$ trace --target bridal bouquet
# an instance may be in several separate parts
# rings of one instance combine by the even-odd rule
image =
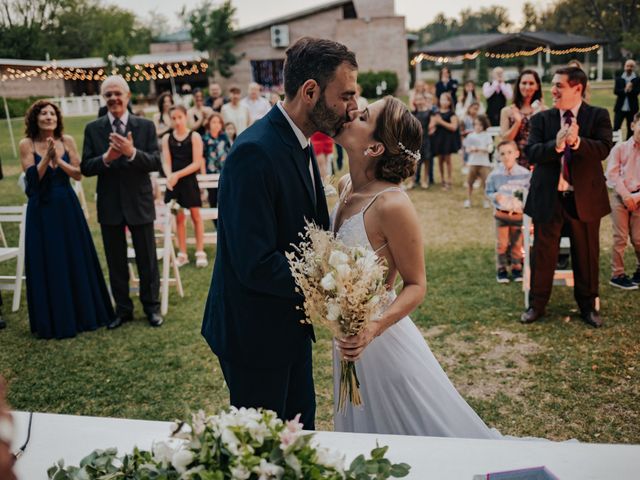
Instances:
[[[344,457],[338,453],[315,445],[313,441],[313,434],[305,433],[297,418],[287,422],[280,420],[273,411],[230,407],[231,409],[212,416],[207,416],[201,411],[192,416],[192,421],[172,425],[171,440],[154,443],[151,451],[142,451],[136,448],[132,453],[117,458],[117,449],[97,450],[82,460],[79,467],[72,466],[66,467],[62,460],[48,470],[48,477],[52,480],[228,480],[290,480],[299,479],[330,480],[360,480],[398,478],[408,475],[410,467],[405,464],[393,464],[384,457],[388,447],[380,447],[373,450],[369,459],[359,454],[347,469]]]
[[[297,286],[296,291],[304,295],[304,303],[305,323],[322,325],[328,328],[335,337],[351,336],[360,333],[367,324],[379,316],[381,300],[388,294],[385,288],[386,266],[381,263],[378,256],[370,250],[360,247],[348,247],[330,232],[324,230],[308,222],[299,245],[294,245],[294,251],[286,254],[292,274]],[[343,412],[348,398],[353,405],[362,405],[359,390],[359,383],[354,362],[342,360],[341,365],[341,374],[338,410]]]

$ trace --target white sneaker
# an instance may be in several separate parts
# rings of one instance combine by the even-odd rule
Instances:
[[[469,199],[468,199],[463,202],[463,207],[465,208],[469,208],[471,207],[471,203]]]
[[[176,258],[176,264],[179,268],[189,263],[188,255],[185,253],[179,252]]]
[[[483,208],[485,209],[489,209],[491,205],[490,204],[487,200],[484,200],[483,203]]]
[[[204,251],[198,251],[195,253],[196,261],[196,267],[201,268],[207,267],[208,266],[208,262],[206,254]]]

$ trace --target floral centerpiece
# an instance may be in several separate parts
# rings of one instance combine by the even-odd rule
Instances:
[[[228,480],[291,480],[295,479],[324,480],[359,480],[397,478],[407,476],[410,467],[405,464],[393,464],[384,457],[388,447],[375,448],[368,459],[361,455],[355,458],[347,469],[343,455],[314,444],[313,435],[302,431],[302,424],[296,419],[284,423],[271,410],[232,408],[213,416],[207,416],[201,411],[193,415],[190,423],[184,422],[172,425],[171,440],[154,443],[150,452],[136,449],[131,453],[118,458],[116,449],[96,450],[82,460],[79,466],[65,466],[62,460],[48,470],[49,479],[54,480]]]
[[[294,251],[287,253],[287,259],[299,292],[304,296],[304,323],[317,324],[327,327],[335,337],[358,335],[369,322],[375,320],[379,315],[382,298],[386,298],[385,275],[387,268],[372,250],[360,247],[348,247],[332,233],[308,223],[301,235],[303,241],[294,247]],[[342,360],[341,365],[341,376],[338,409],[344,411],[347,399],[354,405],[362,405],[359,390],[359,383],[354,362]]]

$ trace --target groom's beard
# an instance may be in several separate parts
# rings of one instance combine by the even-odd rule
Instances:
[[[331,137],[333,137],[337,135],[346,121],[348,121],[348,116],[346,115],[342,117],[336,113],[327,105],[325,97],[323,93],[311,112],[309,118],[315,129]]]

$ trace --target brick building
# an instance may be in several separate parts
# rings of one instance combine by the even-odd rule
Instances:
[[[234,67],[232,78],[219,80],[223,87],[231,83],[239,83],[244,89],[250,81],[256,81],[268,88],[282,89],[282,68],[286,48],[302,36],[309,36],[332,39],[344,44],[355,52],[361,71],[391,70],[397,73],[399,81],[398,95],[406,93],[409,83],[407,38],[404,17],[396,15],[394,0],[341,0],[328,3],[236,31],[236,43],[234,52],[242,58]],[[182,52],[194,50],[187,31],[165,36],[151,46],[151,54],[161,54],[171,52]]]

